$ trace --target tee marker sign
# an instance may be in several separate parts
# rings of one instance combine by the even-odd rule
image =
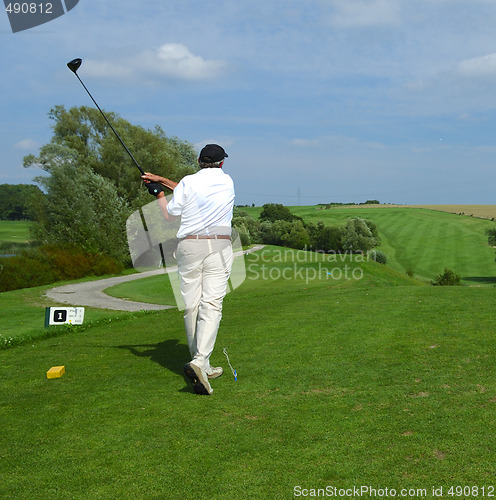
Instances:
[[[47,307],[45,310],[45,327],[65,324],[82,325],[84,318],[84,307]]]

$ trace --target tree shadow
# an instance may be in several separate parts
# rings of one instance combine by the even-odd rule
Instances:
[[[190,354],[187,346],[179,343],[176,339],[172,339],[155,344],[120,345],[115,347],[122,349],[126,349],[132,354],[138,357],[148,357],[150,360],[171,371],[182,376],[184,364],[190,361]]]
[[[463,277],[462,280],[476,283],[485,284],[496,284],[496,277]]]

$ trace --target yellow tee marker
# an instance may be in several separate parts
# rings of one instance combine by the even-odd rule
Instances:
[[[47,377],[48,379],[59,378],[65,373],[65,366],[57,366],[50,368],[51,369],[47,371]]]

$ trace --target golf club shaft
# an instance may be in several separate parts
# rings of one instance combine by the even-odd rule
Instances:
[[[86,87],[81,79],[77,73],[73,71],[76,76],[98,109],[115,135],[118,139],[134,163],[143,176],[145,173],[139,164],[123,141],[110,122],[89,91]]]

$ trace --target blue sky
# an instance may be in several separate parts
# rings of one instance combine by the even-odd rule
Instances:
[[[22,168],[23,155],[34,153],[52,137],[47,113],[53,105],[78,106],[92,103],[65,63],[78,56],[84,61],[78,73],[102,107],[148,129],[160,124],[167,134],[189,141],[199,148],[210,141],[222,144],[230,155],[224,168],[234,177],[238,204],[276,202],[288,205],[363,201],[376,198],[382,202],[417,204],[495,204],[496,175],[496,0],[252,0],[245,2],[198,0],[81,0],[74,9],[50,23],[13,35],[6,13],[0,15],[0,42],[2,46],[0,93],[0,183],[29,183],[40,171]]]

